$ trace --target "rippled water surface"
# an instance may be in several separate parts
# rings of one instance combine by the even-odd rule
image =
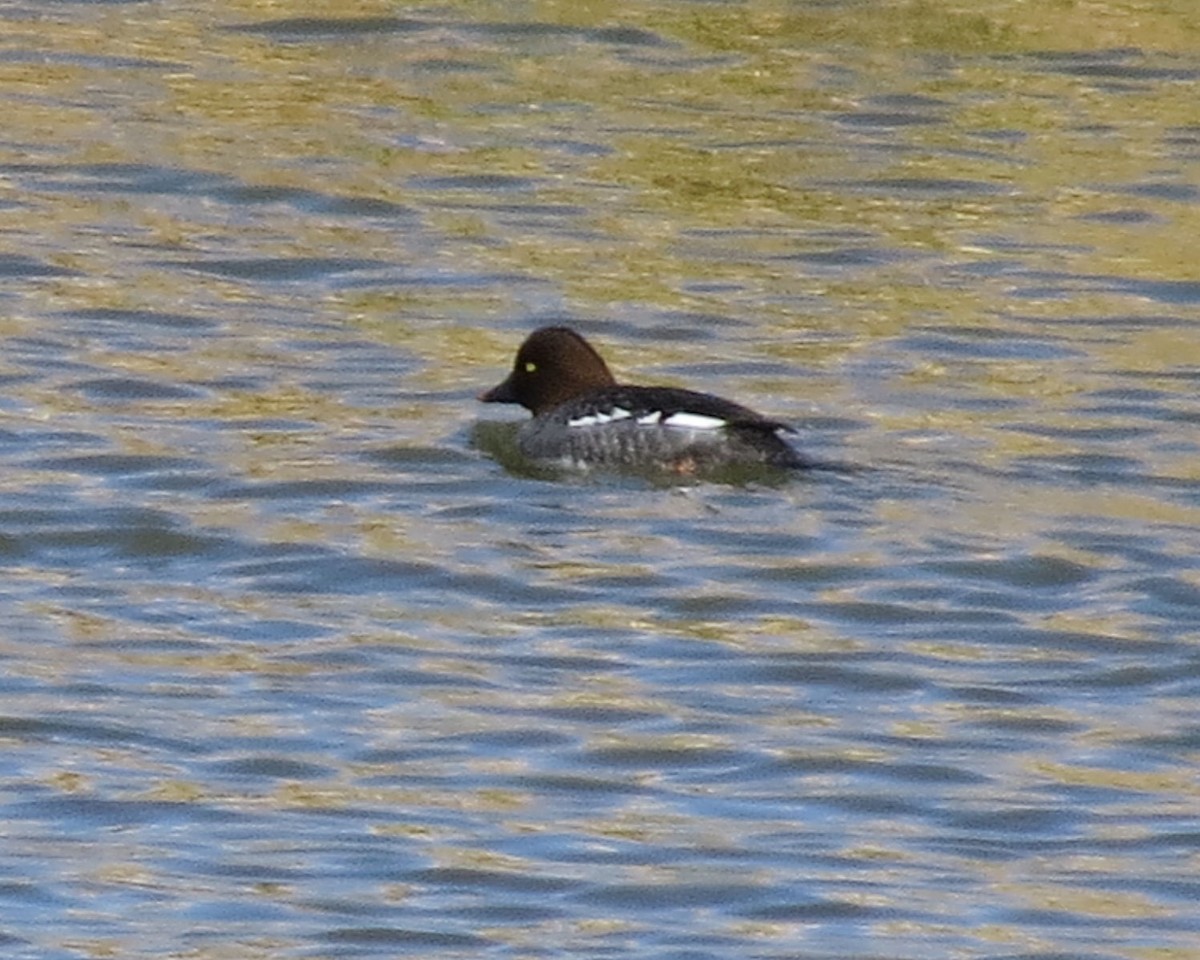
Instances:
[[[136,957],[1073,958],[1200,959],[1200,260],[1200,16],[1191,2],[1054,4],[917,2],[379,4],[281,3],[9,3],[0,10],[0,555],[1,951],[8,958]],[[769,486],[530,476],[507,457],[519,411],[483,409],[473,398],[503,375],[524,333],[551,320],[573,323],[631,380],[701,386],[796,423],[804,452],[858,467]]]

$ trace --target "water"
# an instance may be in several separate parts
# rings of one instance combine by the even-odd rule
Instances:
[[[318,18],[284,8],[170,3],[8,4],[3,16],[0,289],[0,636],[3,762],[0,942],[10,958],[126,957],[1200,958],[1198,441],[1200,138],[1191,4],[1039,9],[997,0],[966,13],[932,4],[639,4],[618,13],[554,4],[337,5]],[[628,379],[703,386],[797,423],[803,451],[861,467],[775,486],[546,480],[496,462],[518,412],[481,408],[473,396],[502,377],[526,331],[553,318],[580,327]]]

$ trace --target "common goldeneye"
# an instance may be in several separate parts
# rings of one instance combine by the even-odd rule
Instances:
[[[793,429],[724,398],[683,388],[619,385],[599,354],[580,334],[565,326],[548,326],[531,333],[518,350],[513,370],[503,382],[479,395],[480,402],[517,403],[531,411],[534,417],[520,426],[517,436],[519,451],[530,460],[570,466],[659,471],[687,475],[740,467],[799,468],[813,465],[779,437],[779,432]]]

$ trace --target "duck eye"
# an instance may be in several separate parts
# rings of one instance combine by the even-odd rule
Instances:
[[[537,364],[531,361],[529,361],[524,364],[524,371],[529,374],[537,373]]]

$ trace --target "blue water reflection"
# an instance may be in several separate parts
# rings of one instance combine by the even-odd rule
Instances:
[[[1173,48],[1190,14],[1145,10],[1121,49],[1090,28],[1121,8],[1061,32],[1000,3],[975,11],[837,2],[775,9],[661,2],[616,13],[464,4],[295,16],[124,3],[11,4],[0,16],[1,204],[0,505],[3,827],[0,939],[5,956],[830,958],[1191,956],[1200,935],[1197,783],[1200,604],[1197,373],[1195,54]],[[573,323],[603,347],[622,377],[712,389],[797,424],[801,450],[841,467],[779,483],[679,484],[537,473],[511,455],[519,411],[482,410],[473,398],[500,376],[527,330],[550,319]]]

